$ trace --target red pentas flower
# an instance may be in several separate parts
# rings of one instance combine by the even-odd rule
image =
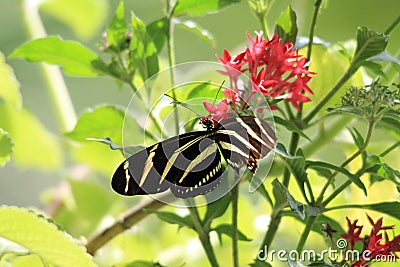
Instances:
[[[230,118],[227,112],[229,105],[227,100],[221,100],[217,106],[215,106],[212,104],[207,102],[203,102],[203,104],[206,109],[209,113],[209,115],[205,117],[214,121],[214,125],[217,122],[221,121],[221,120]]]
[[[350,245],[351,249],[354,249],[355,244],[357,241],[361,241],[363,240],[360,236],[363,226],[361,226],[357,225],[358,220],[355,220],[353,224],[347,216],[346,218],[348,227],[348,231],[346,234],[342,234],[340,235],[341,237],[346,239]]]

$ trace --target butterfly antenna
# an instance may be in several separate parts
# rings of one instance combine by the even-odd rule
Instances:
[[[191,108],[186,104],[182,102],[177,100],[173,97],[167,94],[163,94],[166,96],[172,99],[172,103],[171,101],[172,104],[180,105],[191,111],[196,114],[196,115],[200,117],[201,115]]]
[[[213,105],[212,105],[214,109],[216,101],[220,91],[221,91],[223,84],[224,86],[225,80],[223,80],[220,86],[214,99]],[[212,113],[211,111],[210,113]]]

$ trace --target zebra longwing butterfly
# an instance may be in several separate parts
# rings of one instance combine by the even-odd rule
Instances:
[[[117,168],[112,179],[112,187],[117,193],[128,196],[137,195],[156,194],[170,189],[176,197],[185,198],[205,194],[215,189],[219,184],[226,165],[222,160],[223,157],[225,162],[238,172],[240,167],[245,165],[254,174],[258,167],[258,160],[263,158],[276,146],[276,137],[273,129],[263,120],[253,116],[242,116],[221,121],[214,126],[214,121],[206,119],[202,122],[206,130],[189,132],[165,140],[148,147],[132,155]]]

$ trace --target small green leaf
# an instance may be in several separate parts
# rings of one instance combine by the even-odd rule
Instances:
[[[219,225],[213,229],[217,233],[221,244],[222,244],[222,236],[223,234],[228,236],[232,238],[233,234],[233,232],[232,225],[228,224],[221,224]],[[241,241],[251,241],[251,239],[250,239],[246,236],[239,230],[238,231],[238,240]]]
[[[285,147],[282,143],[278,143],[274,149],[274,152],[278,153],[278,154],[284,158],[289,159],[295,159],[300,157],[297,156],[293,156],[288,153]]]
[[[10,57],[15,57],[23,58],[30,62],[46,62],[46,63],[59,65],[63,67],[66,73],[79,76],[96,76],[101,74],[92,66],[92,62],[100,60],[96,54],[78,42],[72,41],[65,41],[56,36],[46,37],[47,38],[36,39],[22,45],[11,53]]]
[[[293,10],[290,5],[289,5],[279,18],[275,27],[275,31],[279,36],[283,43],[290,42],[294,44],[295,44],[298,30],[296,22],[297,17],[295,12]]]
[[[306,171],[305,160],[302,149],[300,148],[299,147],[296,154],[296,158],[288,159],[289,158],[284,158],[285,162],[286,162],[289,169],[294,176],[300,188],[304,191],[304,185],[307,179],[308,179],[308,175]]]
[[[207,42],[214,47],[216,46],[215,39],[213,35],[206,29],[202,27],[197,23],[195,21],[189,20],[183,20],[175,19],[174,21],[177,25],[182,27],[185,29],[190,31],[194,33],[198,36],[203,40]]]
[[[203,15],[211,13],[215,13],[231,5],[236,4],[240,2],[240,0],[209,0],[205,1],[191,0],[178,0],[173,10],[172,15],[176,17],[178,16],[182,16],[186,15],[191,16],[196,16]]]
[[[151,38],[159,54],[161,51],[165,44],[167,39],[168,27],[168,22],[167,18],[163,18],[152,22],[146,26],[146,30],[148,34]]]
[[[121,1],[107,29],[107,41],[111,48],[113,48],[118,51],[125,49],[127,46],[127,36],[128,26],[125,18],[124,11],[124,2]]]
[[[280,183],[278,179],[275,179],[272,184],[273,184],[273,190],[275,198],[275,209],[280,210],[284,208],[289,205],[290,208],[299,215],[300,218],[303,219],[305,218],[305,205],[295,200],[293,196],[289,193],[288,189],[281,183]]]
[[[0,129],[0,166],[4,166],[9,160],[13,150],[14,144],[12,139],[8,132],[4,131],[1,127]]]
[[[63,232],[58,230],[56,226],[39,216],[25,209],[21,208],[2,206],[0,209],[0,237],[16,243],[28,249],[31,253],[36,254],[47,264],[61,267],[78,266],[96,266],[93,262],[92,257],[86,253],[85,248],[78,245],[70,236]]]
[[[288,130],[292,132],[296,132],[297,133],[301,136],[305,138],[311,142],[311,139],[301,130],[292,122],[287,120],[285,120],[278,116],[274,116],[274,122],[285,127]]]
[[[131,116],[125,113],[124,109],[111,105],[105,105],[107,106],[102,106],[91,109],[80,116],[77,123],[72,131],[65,135],[77,141],[84,141],[88,138],[102,138],[107,137],[112,139],[116,144],[122,144],[122,132],[124,126],[127,131],[133,134],[130,136],[125,136],[124,141],[126,143],[130,143],[129,139],[135,140],[131,143],[139,143],[144,140],[144,131]]]
[[[346,169],[329,163],[317,161],[306,161],[306,168],[310,168],[314,169],[314,167],[325,168],[337,171],[338,172],[343,174],[348,177],[350,181],[351,181],[358,187],[363,190],[364,194],[367,195],[367,191],[365,186],[358,176],[351,173]]]
[[[159,219],[166,222],[170,224],[175,224],[179,226],[179,228],[183,227],[187,227],[193,229],[194,229],[194,227],[191,219],[189,218],[191,217],[182,217],[174,213],[165,211],[158,211],[146,209],[146,212],[150,213],[154,213]]]
[[[1,83],[0,90],[0,99],[3,99],[14,107],[19,108],[22,106],[22,98],[21,94],[19,90],[20,85],[15,76],[11,67],[5,63],[4,55],[0,51],[0,85]]]
[[[223,197],[207,205],[207,210],[203,220],[203,224],[205,227],[209,227],[214,219],[222,216],[226,211],[228,207],[231,202],[231,196],[232,195],[228,194]]]
[[[137,17],[132,13],[131,23],[132,29],[132,38],[129,49],[132,62],[133,66],[129,66],[133,69],[137,68],[143,81],[145,81],[159,71],[157,52],[156,46],[154,44],[151,37],[147,34],[146,28],[143,22]]]
[[[378,33],[366,27],[359,27],[357,30],[357,45],[354,58],[353,58],[355,66],[359,66],[363,65],[364,61],[383,52],[387,45],[389,38],[387,35]]]
[[[380,212],[391,216],[399,220],[400,220],[400,202],[396,201],[392,201],[394,202],[384,202],[371,204],[351,205],[344,205],[340,208],[348,209],[349,208],[358,208],[371,210]]]

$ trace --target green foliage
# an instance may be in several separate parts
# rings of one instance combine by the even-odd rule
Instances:
[[[9,103],[16,108],[20,108],[22,104],[22,98],[21,94],[19,90],[19,83],[16,78],[13,72],[12,68],[5,63],[4,55],[0,51],[0,85],[1,83],[0,92],[0,100],[4,100],[4,101]]]
[[[4,166],[10,159],[10,157],[12,153],[14,144],[11,137],[8,132],[7,132],[0,128],[0,166]]]
[[[85,249],[72,240],[72,238],[65,233],[58,230],[56,226],[34,213],[22,208],[1,206],[0,209],[0,237],[19,244],[25,248],[31,253],[38,255],[46,264],[50,264],[58,266],[96,266],[93,262],[91,256],[85,252]],[[19,253],[19,248],[14,252]]]
[[[292,6],[288,6],[279,18],[275,27],[275,33],[277,33],[283,42],[290,42],[294,44],[296,43],[296,39],[298,30],[296,21],[297,17],[295,12],[294,11],[291,7]]]
[[[81,76],[97,76],[101,73],[91,64],[95,61],[99,60],[96,54],[78,42],[72,41],[65,41],[56,36],[37,39],[30,41],[16,49],[10,56],[12,58],[22,58],[30,62],[46,62],[46,63],[59,65],[63,67],[65,72],[72,75]]]
[[[195,16],[204,15],[209,13],[213,13],[217,12],[226,7],[233,4],[240,2],[240,0],[209,0],[200,2],[195,0],[183,0],[185,1],[179,0],[176,4],[172,12],[172,16]]]

